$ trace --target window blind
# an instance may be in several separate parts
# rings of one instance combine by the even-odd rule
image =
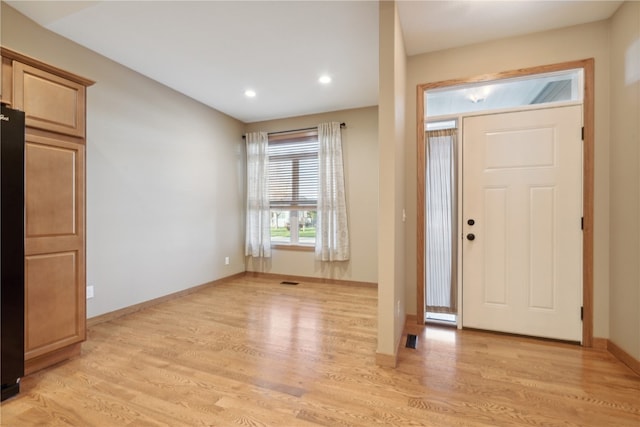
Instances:
[[[316,133],[315,137],[294,138],[269,142],[269,192],[270,204],[272,208],[306,209],[317,205],[318,172],[318,142]]]

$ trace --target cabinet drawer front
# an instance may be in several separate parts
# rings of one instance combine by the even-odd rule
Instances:
[[[13,61],[14,98],[13,107],[25,111],[26,115],[26,126],[79,137],[85,137],[85,87],[79,84],[19,62]]]

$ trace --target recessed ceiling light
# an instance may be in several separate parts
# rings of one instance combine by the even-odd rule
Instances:
[[[256,96],[256,92],[253,90],[249,89],[244,92],[244,93],[246,97],[252,98]]]
[[[331,82],[332,80],[330,76],[328,75],[323,75],[319,78],[319,82],[323,84],[327,84]]]

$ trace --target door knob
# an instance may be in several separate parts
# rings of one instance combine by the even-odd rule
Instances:
[[[472,233],[468,233],[470,234],[466,234],[468,235],[466,236],[469,241],[471,241],[475,240],[475,235]]]

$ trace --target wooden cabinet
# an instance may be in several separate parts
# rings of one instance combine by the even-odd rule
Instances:
[[[41,133],[37,135],[28,129],[26,137],[25,158],[25,369],[28,373],[80,352],[79,343],[85,339],[86,304],[85,295],[85,232],[84,217],[85,145]]]
[[[12,59],[3,57],[1,58],[0,69],[0,102],[7,104],[11,107],[12,95]]]
[[[25,112],[26,126],[25,167],[25,375],[80,353],[80,346],[86,335],[85,222],[85,89],[93,82],[2,47],[2,101]]]
[[[15,61],[13,65],[13,108],[26,112],[26,126],[30,128],[41,129],[63,134],[85,138],[85,85],[26,64]]]

